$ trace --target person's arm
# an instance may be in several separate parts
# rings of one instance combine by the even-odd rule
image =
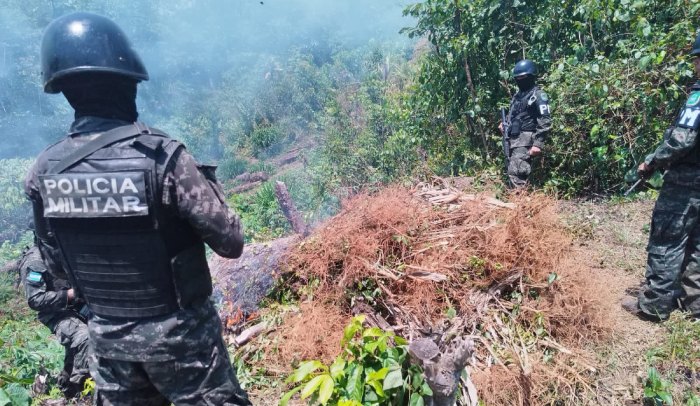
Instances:
[[[73,300],[72,289],[66,290],[67,289],[52,291],[47,289],[47,278],[52,278],[47,273],[47,266],[45,265],[37,247],[34,247],[26,253],[21,262],[20,267],[21,274],[24,279],[25,293],[29,307],[36,311],[45,311],[52,312],[66,309],[69,303]]]
[[[533,146],[541,150],[544,146],[547,137],[551,129],[552,125],[550,112],[549,99],[547,93],[537,90],[536,97],[535,107],[537,111],[536,126],[536,130],[534,136]]]
[[[226,206],[220,183],[208,180],[198,168],[196,161],[184,148],[180,148],[173,157],[170,165],[166,170],[163,188],[163,204],[175,210],[178,216],[188,221],[198,235],[219,255],[229,258],[238,258],[242,253],[244,244],[240,221],[238,217]]]
[[[644,162],[649,168],[657,169],[658,168],[666,168],[688,154],[695,146],[697,142],[697,130],[692,128],[688,128],[676,126],[657,148],[653,153],[647,156]]]
[[[44,212],[43,201],[39,190],[38,161],[32,166],[25,179],[25,193],[32,206],[35,241],[47,265],[48,271],[52,273],[55,277],[62,279],[68,279],[64,269],[63,270],[60,252],[56,241],[43,214]]]
[[[675,123],[670,132],[667,131],[664,135],[662,143],[658,146],[654,152],[646,157],[644,164],[651,170],[668,167],[682,158],[695,148],[697,141],[697,135],[700,124],[700,90],[695,86],[684,106],[681,110]]]

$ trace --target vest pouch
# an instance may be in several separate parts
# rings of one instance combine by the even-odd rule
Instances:
[[[522,124],[520,119],[515,117],[512,121],[510,129],[509,134],[512,137],[516,137],[520,135],[521,130],[521,126]]]
[[[212,282],[207,263],[204,245],[200,243],[193,245],[177,254],[171,261],[173,277],[177,301],[180,308],[186,308],[203,303],[207,300],[212,293]]]

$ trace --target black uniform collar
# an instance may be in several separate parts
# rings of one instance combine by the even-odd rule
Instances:
[[[69,135],[73,136],[87,133],[104,132],[120,126],[131,124],[131,122],[115,119],[110,119],[93,116],[84,116],[75,120],[72,124],[69,130]]]
[[[538,89],[538,85],[536,84],[530,88],[526,90],[520,90],[516,93],[516,97],[523,97],[532,93],[537,89]]]

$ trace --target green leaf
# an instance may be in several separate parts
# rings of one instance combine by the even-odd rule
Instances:
[[[279,406],[287,406],[288,403],[294,395],[300,391],[301,391],[302,387],[301,385],[289,391],[280,399]],[[0,406],[4,406],[1,402]]]
[[[423,395],[428,396],[433,396],[433,392],[429,385],[428,386],[427,382],[424,382],[421,386],[421,391]]]
[[[657,393],[658,398],[662,400],[663,401],[665,405],[672,406],[673,404],[673,400],[671,394],[670,394],[667,392],[660,392],[662,393]]]
[[[354,337],[356,333],[362,329],[362,324],[364,323],[365,317],[364,315],[358,315],[352,319],[352,321],[349,325],[345,327],[343,337],[341,344],[343,346],[349,342]]]
[[[394,336],[394,343],[395,341],[396,345],[403,346],[408,345],[408,341],[402,337],[398,336]]]
[[[340,378],[344,375],[344,370],[346,365],[346,361],[340,356],[338,356],[333,363],[330,368],[330,373],[333,379],[336,380]]]
[[[4,389],[0,388],[0,406],[9,406],[13,403],[12,402],[9,396],[5,391]]]
[[[401,369],[396,369],[389,372],[384,379],[383,388],[385,391],[403,386],[404,382],[403,381],[403,377]]]
[[[424,403],[423,398],[420,394],[416,393],[413,393],[410,398],[409,403],[410,406],[424,406]]]
[[[303,362],[285,381],[285,383],[297,383],[302,381],[307,378],[309,374],[319,369],[324,369],[325,367],[321,362],[316,360]]]
[[[352,365],[349,373],[347,383],[345,388],[347,393],[350,398],[361,402],[363,400],[364,392],[364,383],[362,379],[363,368],[362,365],[356,365]]]
[[[304,387],[301,393],[301,399],[305,399],[313,394],[318,388],[322,384],[323,378],[328,375],[318,375],[308,382]]]
[[[333,394],[335,383],[333,379],[330,375],[322,375],[322,381],[320,385],[319,396],[318,400],[323,406],[327,403]]]
[[[367,353],[374,354],[379,344],[379,342],[375,341],[374,342],[370,342],[364,345],[364,349]]]
[[[549,274],[547,280],[548,285],[552,285],[558,278],[558,274],[554,272],[553,272]]]
[[[363,406],[362,403],[358,402],[359,401],[353,400],[341,399],[338,403],[338,405],[336,406]]]
[[[13,383],[5,387],[6,394],[8,395],[11,400],[11,405],[16,406],[29,406],[31,402],[31,397],[30,399],[29,393],[26,388],[17,383]]]
[[[385,378],[389,372],[389,368],[385,367],[377,371],[371,372],[368,374],[367,378],[367,382],[374,381],[379,381]]]
[[[383,336],[381,335],[385,333],[379,328],[377,327],[371,327],[373,328],[366,329],[363,333],[363,338],[370,337],[378,337]]]
[[[380,397],[385,397],[385,393],[384,393],[382,385],[379,381],[373,380],[370,381],[366,383],[373,388],[376,394]]]

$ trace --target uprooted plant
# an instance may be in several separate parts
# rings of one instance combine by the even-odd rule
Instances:
[[[364,327],[365,316],[356,316],[344,330],[341,342],[342,352],[330,366],[316,360],[305,361],[290,375],[286,382],[297,385],[283,396],[279,406],[285,406],[294,395],[300,392],[301,399],[309,399],[309,404],[328,404],[348,406],[361,406],[365,404],[385,404],[418,406],[423,404],[423,396],[432,396],[432,391],[424,379],[420,368],[410,364],[407,341],[399,336],[376,327]]]
[[[419,185],[412,190],[398,187],[390,188],[375,195],[360,195],[347,202],[342,212],[306,241],[291,255],[287,265],[298,278],[301,286],[312,279],[320,282],[309,308],[334,308],[342,314],[364,313],[371,325],[402,332],[405,337],[414,339],[446,318],[457,320],[463,327],[458,335],[475,337],[476,344],[472,375],[481,399],[490,404],[548,404],[562,400],[578,401],[586,394],[596,393],[590,383],[594,368],[579,343],[598,340],[609,331],[600,297],[604,290],[586,276],[571,250],[570,239],[560,224],[552,200],[543,196],[531,195],[512,196],[509,204],[492,198],[461,193],[450,185]],[[321,385],[328,378],[318,378],[315,384]]]

